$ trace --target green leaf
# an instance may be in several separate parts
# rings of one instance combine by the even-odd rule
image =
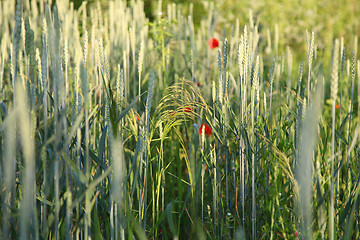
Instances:
[[[69,134],[67,138],[67,142],[71,143],[70,142],[70,140],[74,137],[76,132],[79,127],[83,117],[83,113],[81,112],[76,118],[72,126]]]
[[[105,143],[107,131],[107,125],[106,125],[103,131],[99,141],[99,145],[98,156],[97,156],[100,162],[103,163],[104,163],[104,159],[103,158],[105,150]]]
[[[144,93],[142,94],[132,101],[119,115],[116,120],[116,123],[118,123],[129,111],[136,103],[137,101]]]
[[[3,101],[0,103],[0,111],[2,118],[3,121],[4,119],[7,115],[7,109]]]
[[[62,152],[62,157],[66,162],[69,166],[74,174],[75,178],[77,178],[81,183],[86,184],[88,179],[87,178],[83,173],[70,158],[63,153]]]
[[[166,207],[166,213],[170,229],[170,230],[174,237],[179,235],[176,232],[176,228],[175,226],[173,217],[171,209],[172,207],[172,202],[170,202]]]
[[[92,219],[92,227],[91,225],[92,232],[92,236],[95,238],[93,239],[98,239],[102,240],[103,238],[102,234],[101,233],[100,223],[99,220],[97,207],[96,207],[91,211]]]
[[[72,202],[71,208],[74,208],[82,201],[86,194],[88,194],[93,191],[95,187],[99,184],[109,175],[112,170],[112,167],[110,166],[98,177],[94,180],[87,186],[86,191],[81,194],[77,199]]]
[[[100,160],[93,151],[89,149],[89,156],[104,170],[108,167],[102,162]],[[82,144],[82,147],[85,151],[85,146],[86,145]]]

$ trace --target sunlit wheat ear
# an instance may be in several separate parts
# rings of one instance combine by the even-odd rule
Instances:
[[[343,79],[344,71],[346,60],[346,51],[344,43],[344,38],[341,38],[340,45],[340,80],[339,99],[339,116],[340,120],[342,117],[342,113],[341,109],[343,97]],[[341,141],[342,140],[338,139],[338,146],[340,153],[341,151]],[[340,187],[339,186],[339,179],[338,179],[336,188]]]
[[[275,33],[274,40],[275,56],[278,57],[279,55],[278,51],[279,47],[279,24],[277,23],[276,22],[274,31]]]
[[[338,75],[339,67],[338,69],[339,61],[339,41],[337,38],[335,41],[333,52],[332,68],[331,77],[331,89],[330,87],[331,93],[331,99],[334,101],[336,101],[338,90]]]
[[[354,37],[353,47],[354,55],[357,56],[358,41],[358,37],[356,34]]]
[[[143,67],[144,53],[145,44],[144,41],[141,41],[140,46],[138,61],[138,73],[140,79],[141,77],[141,75]]]
[[[15,97],[15,91],[17,75],[17,66],[20,44],[21,37],[22,33],[23,9],[23,1],[21,0],[17,0],[16,4],[15,23],[14,33],[13,37],[11,61],[12,69],[12,80],[14,95],[14,99]]]
[[[116,112],[117,114],[123,110],[120,108],[120,104],[121,96],[122,96],[120,92],[120,88],[121,74],[122,69],[120,68],[120,64],[117,65],[116,83]]]
[[[228,101],[228,94],[229,80],[228,67],[229,49],[229,43],[227,39],[227,37],[224,42],[223,51],[223,73],[224,77],[223,82],[224,80],[224,90],[223,88],[224,93],[224,97],[225,101]]]
[[[87,60],[88,46],[88,32],[85,28],[83,39],[83,58],[84,66],[86,67]]]
[[[37,72],[38,80],[37,78],[38,85],[37,85],[40,90],[43,91],[44,87],[42,76],[41,62],[40,53],[39,49],[37,47],[35,51],[36,67]],[[1,68],[0,70],[1,72]],[[1,81],[1,77],[0,79]],[[1,86],[0,88],[1,90]]]
[[[290,47],[287,47],[286,51],[287,57],[287,63],[288,75],[287,88],[290,89],[291,89],[291,84],[292,86],[291,79],[292,70],[293,62],[293,55],[291,51]],[[288,91],[287,102],[288,105],[290,105],[290,91]]]
[[[270,71],[270,78],[269,82],[270,86],[269,99],[270,97],[269,114],[269,124],[271,127],[272,123],[272,100],[273,90],[273,86],[275,75],[276,64],[276,60],[274,58],[273,61],[272,67]]]
[[[89,101],[88,84],[88,80],[87,76],[86,67],[85,63],[82,60],[80,63],[80,71],[81,85],[81,89],[84,100],[85,107],[86,111],[89,105]]]
[[[48,60],[47,41],[47,36],[46,34],[42,34],[41,41],[42,45],[41,60],[41,64],[42,78],[41,83],[42,81],[43,90],[47,89],[48,73]],[[46,21],[44,17],[43,22],[43,24],[44,28],[48,28],[46,26]]]
[[[228,63],[229,47],[229,43],[227,39],[228,38],[225,38],[223,46],[223,68],[225,73],[227,68]]]
[[[241,79],[244,73],[244,66],[243,68],[244,62],[244,46],[245,48],[244,43],[244,37],[245,36],[241,35],[240,40],[240,42],[238,46],[238,61],[239,75]]]
[[[253,90],[256,97],[255,99],[256,103],[253,104],[257,104],[259,102],[260,98],[259,94],[260,90],[259,83],[259,70],[260,72],[259,65],[259,56],[256,57],[256,62],[254,70],[253,83]]]
[[[216,101],[216,84],[214,80],[212,82],[212,100],[214,104]]]
[[[313,31],[311,34],[311,37],[309,41],[308,56],[308,87],[307,85],[308,93],[308,100],[310,99],[310,94],[311,88],[310,90],[311,84],[310,85],[311,77],[311,68],[313,60],[315,44],[315,35]],[[311,103],[310,102],[310,101],[307,102]]]
[[[219,76],[218,89],[219,87],[218,94],[218,98],[221,104],[222,102],[223,104],[223,83],[224,79],[223,81],[222,66],[222,61],[221,52],[222,51],[218,50],[218,56],[217,60],[218,62]]]
[[[124,91],[124,97],[126,97],[129,93],[129,89],[128,76],[127,72],[128,74],[128,69],[127,56],[126,51],[123,51],[123,60],[122,58],[123,66],[123,75]]]
[[[139,103],[139,109],[140,111],[141,99],[141,75],[143,66],[144,54],[144,43],[145,42],[141,41],[139,53],[138,64],[138,95],[140,96]]]
[[[264,112],[266,116],[267,109],[267,105],[265,104],[267,104],[266,97],[266,92],[264,92],[263,95],[263,100]]]
[[[346,49],[344,45],[344,39],[342,38],[341,37],[340,53],[340,72],[342,76],[345,67],[346,57]]]
[[[351,102],[353,102],[353,92],[354,88],[353,90],[354,85],[353,85],[355,80],[356,74],[356,57],[354,52],[353,50],[351,54],[350,67],[350,74],[352,85],[352,89],[351,100],[352,98]]]
[[[100,68],[101,71],[103,71],[103,74],[105,78],[105,82],[107,80],[107,76],[105,70],[105,59],[103,43],[103,39],[101,37],[97,44],[98,50],[97,52],[98,56],[98,60],[97,58],[98,62],[97,63]],[[101,82],[102,84],[102,81]]]
[[[26,66],[25,68],[24,63],[25,65],[24,60],[24,56],[22,51],[23,49],[20,50],[21,54],[19,54],[18,59],[17,65],[18,67],[17,66],[18,71],[17,76],[17,81],[20,81],[22,84],[24,88],[26,85],[26,81],[25,74],[24,74]],[[16,90],[15,93],[16,95]]]
[[[34,32],[31,28],[30,26],[29,17],[26,17],[25,22],[25,30],[23,34],[24,36],[25,34],[25,51],[27,56],[26,61],[26,67],[28,70],[28,74],[27,74],[30,79],[29,79],[33,84],[37,83],[37,79],[34,79],[34,72],[36,64],[35,59],[35,55],[34,36]]]
[[[19,43],[21,35],[21,30],[22,12],[22,8],[23,8],[21,0],[16,1],[16,6],[15,21],[16,19],[15,26],[13,40],[13,41],[10,46],[10,60],[11,58],[10,66],[11,72],[10,70],[13,90],[16,95],[15,90],[16,83],[17,69],[17,65],[19,50]],[[14,94],[14,99],[15,97],[15,95]]]

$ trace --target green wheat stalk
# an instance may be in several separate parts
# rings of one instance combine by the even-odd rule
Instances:
[[[335,205],[334,184],[334,177],[335,162],[336,154],[335,131],[335,122],[336,102],[338,90],[338,72],[339,50],[339,41],[340,40],[336,39],[334,44],[333,53],[332,69],[331,78],[331,86],[330,91],[331,89],[332,109],[332,135],[331,139],[332,153],[331,161],[330,182],[330,215],[329,219],[330,223],[329,230],[329,236],[331,240],[333,240],[335,236],[334,229],[335,208],[334,203]]]

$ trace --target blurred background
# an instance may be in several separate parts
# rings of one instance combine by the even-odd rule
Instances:
[[[360,22],[357,17],[360,16],[360,4],[359,0],[345,0],[339,1],[317,0],[264,0],[254,1],[222,0],[214,1],[192,0],[188,1],[184,0],[164,0],[160,1],[148,0],[144,0],[144,10],[147,17],[151,21],[153,21],[161,3],[162,9],[162,13],[166,13],[166,8],[169,3],[175,3],[183,6],[182,11],[186,15],[192,12],[195,28],[199,27],[200,22],[202,18],[206,18],[205,6],[208,6],[209,2],[213,2],[215,6],[215,13],[217,24],[217,29],[219,33],[225,35],[230,33],[238,18],[240,26],[249,25],[249,13],[251,9],[255,21],[259,22],[259,32],[266,29],[270,29],[271,33],[277,32],[279,40],[279,51],[285,50],[284,48],[288,46],[293,49],[306,51],[303,41],[306,39],[305,30],[315,32],[316,36],[317,49],[320,54],[325,54],[327,58],[331,52],[325,53],[321,51],[327,48],[331,49],[333,43],[333,39],[348,36],[360,36]],[[87,7],[98,2],[107,9],[109,0],[69,0],[74,3],[74,7],[78,8],[86,2]],[[353,46],[356,44],[353,39],[347,38],[344,45]],[[134,0],[127,0],[130,6]]]
[[[193,4],[193,13],[195,23],[199,24],[201,18],[204,17],[205,11],[204,4],[210,2],[214,2],[216,8],[222,12],[229,24],[233,24],[237,18],[241,23],[245,24],[248,18],[249,9],[253,10],[254,14],[260,18],[262,23],[271,26],[278,24],[279,28],[283,28],[285,33],[290,33],[296,30],[293,25],[296,24],[298,29],[311,29],[315,31],[329,31],[333,33],[334,37],[341,35],[360,33],[360,22],[357,17],[360,15],[360,2],[357,0],[345,0],[339,1],[317,0],[263,0],[255,1],[221,0],[215,1],[211,0],[207,1],[199,0],[164,0],[160,1],[148,0],[144,0],[144,5],[146,16],[152,20],[160,2],[164,11],[169,3],[174,3],[185,6],[183,11],[189,11],[189,6]],[[89,0],[85,2],[90,5],[96,2],[100,2],[103,7],[107,7],[109,0]],[[70,0],[76,9],[80,7],[84,0]],[[132,1],[127,0],[129,5]]]

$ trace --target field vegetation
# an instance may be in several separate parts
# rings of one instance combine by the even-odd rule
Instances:
[[[355,0],[345,0],[343,4],[324,1],[240,1],[195,1],[191,4],[134,0],[84,1],[80,3],[67,0],[2,0],[0,7],[0,239],[360,239],[359,193],[360,171],[359,124],[360,118],[360,66],[358,46],[360,4]]]

